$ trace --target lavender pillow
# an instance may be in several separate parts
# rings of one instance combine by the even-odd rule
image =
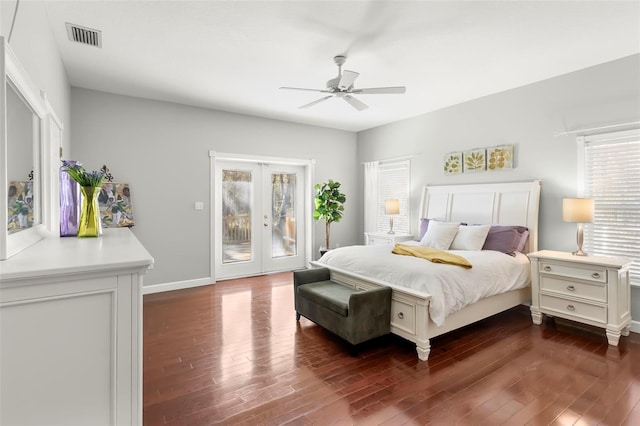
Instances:
[[[521,237],[517,250],[519,252],[524,252],[525,247],[528,240],[529,234],[529,230],[527,229],[521,233]]]
[[[417,241],[421,241],[427,231],[429,223],[431,219],[425,218],[421,218],[420,220],[420,224],[419,235],[417,239]]]
[[[514,256],[516,251],[520,251],[524,249],[528,235],[528,230],[526,227],[518,226],[513,226],[493,225],[490,229],[482,249],[485,250],[495,250],[509,255]]]

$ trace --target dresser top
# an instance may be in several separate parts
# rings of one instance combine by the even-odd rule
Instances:
[[[153,263],[152,257],[128,228],[112,228],[103,230],[103,236],[96,238],[56,237],[49,237],[18,253],[9,259],[0,261],[0,282],[48,276],[65,275],[91,272],[110,271],[128,269],[138,269],[145,270],[151,267]]]
[[[608,267],[622,268],[632,263],[632,260],[624,258],[607,256],[578,256],[571,254],[573,253],[547,250],[542,250],[526,254],[529,258],[537,258],[551,260],[566,261],[585,264],[598,265]]]

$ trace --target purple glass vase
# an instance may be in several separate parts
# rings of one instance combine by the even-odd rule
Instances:
[[[78,232],[81,198],[80,186],[71,177],[66,171],[65,165],[60,168],[59,176],[60,178],[60,236],[76,236]],[[65,161],[65,164],[78,164],[78,161]]]

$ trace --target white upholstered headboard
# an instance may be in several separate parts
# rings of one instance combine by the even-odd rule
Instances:
[[[538,246],[538,221],[540,186],[540,180],[522,182],[451,185],[444,185],[424,186],[420,205],[419,218],[426,218],[475,224],[487,224],[516,225],[528,227],[530,235],[526,252],[536,251]]]

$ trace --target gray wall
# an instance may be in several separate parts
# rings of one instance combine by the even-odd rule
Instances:
[[[406,120],[358,133],[358,161],[369,161],[408,155],[417,155],[411,160],[412,200],[412,232],[417,233],[417,214],[421,186],[427,184],[447,184],[502,181],[519,181],[537,178],[542,180],[540,215],[539,248],[566,251],[575,250],[575,225],[561,221],[562,198],[576,195],[577,181],[577,149],[574,135],[555,137],[558,132],[640,120],[640,54],[461,104]],[[501,144],[515,144],[515,170],[509,171],[476,173],[472,175],[443,175],[442,160],[445,153]],[[633,316],[640,320],[640,288],[633,288]],[[359,187],[362,187],[363,172],[359,169]],[[363,211],[362,197],[358,200],[360,215]],[[364,226],[360,223],[360,235]]]
[[[357,232],[360,222],[357,207],[357,139],[355,133],[284,122],[169,103],[116,95],[73,87],[71,93],[73,122],[72,141],[72,159],[82,161],[89,170],[96,170],[106,163],[117,181],[128,182],[131,186],[133,206],[136,224],[133,231],[156,260],[156,264],[145,280],[145,286],[209,277],[209,149],[219,152],[316,160],[315,183],[331,179],[340,181],[347,196],[346,212],[343,220],[332,225],[332,244],[353,244],[358,238]],[[324,237],[324,224],[319,222],[314,225],[316,244],[314,254]],[[205,209],[197,212],[193,207],[194,201],[205,201]]]

